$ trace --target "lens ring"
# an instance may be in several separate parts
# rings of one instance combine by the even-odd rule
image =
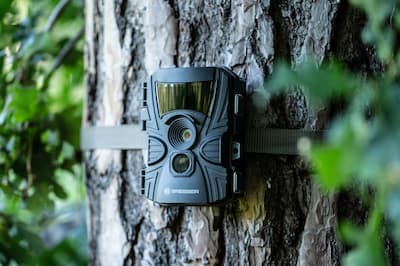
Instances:
[[[170,143],[175,149],[180,150],[185,150],[191,148],[195,142],[196,138],[196,128],[192,121],[184,117],[179,117],[173,121],[170,125],[168,131],[168,138]]]
[[[189,157],[185,154],[177,154],[173,159],[172,163],[173,169],[175,172],[180,174],[186,172],[190,167],[190,161]]]

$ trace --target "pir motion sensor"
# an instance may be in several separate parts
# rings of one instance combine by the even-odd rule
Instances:
[[[246,83],[226,67],[195,67],[193,68],[172,68],[162,69],[152,74],[143,87],[143,93],[141,117],[143,122],[142,129],[135,125],[125,125],[113,127],[95,127],[83,128],[81,134],[81,149],[88,150],[104,148],[113,149],[140,149],[147,148],[148,156],[147,167],[141,171],[141,193],[157,204],[169,206],[180,205],[204,205],[225,203],[241,195],[244,190],[244,176],[243,171],[245,162],[243,156],[245,152],[277,154],[297,154],[297,142],[302,136],[318,140],[325,132],[288,129],[256,128],[246,129],[246,90]]]

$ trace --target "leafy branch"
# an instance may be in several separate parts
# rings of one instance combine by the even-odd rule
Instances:
[[[72,0],[61,0],[56,6],[51,13],[46,24],[45,29],[46,32],[50,32],[53,28],[56,22],[60,17],[67,6],[70,2]]]
[[[44,84],[48,84],[48,82],[51,77],[54,73],[62,64],[64,60],[68,55],[75,47],[78,42],[82,39],[84,32],[84,28],[82,27],[63,47],[60,51],[58,55],[56,57],[49,71],[46,76]]]

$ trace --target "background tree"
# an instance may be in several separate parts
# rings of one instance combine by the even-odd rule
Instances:
[[[337,99],[327,107],[314,104],[312,95],[305,94],[299,89],[293,89],[294,85],[309,85],[313,91],[327,96],[336,89],[349,92],[360,84],[358,78],[351,78],[349,72],[333,67],[327,70],[328,75],[322,76],[311,67],[302,67],[311,54],[318,65],[328,58],[337,57],[351,70],[366,77],[383,72],[394,44],[385,47],[366,45],[361,40],[362,29],[366,23],[371,30],[362,34],[374,45],[376,40],[385,41],[385,33],[380,32],[381,27],[391,23],[395,8],[394,2],[381,4],[373,0],[363,1],[361,5],[366,11],[368,17],[345,1],[328,0],[314,1],[247,1],[241,0],[223,1],[139,1],[117,0],[92,1],[86,0],[86,79],[87,93],[84,125],[99,125],[135,124],[139,122],[140,94],[141,84],[149,74],[161,67],[204,66],[225,65],[247,80],[250,97],[248,127],[269,127],[319,129],[326,127],[337,111],[346,107],[348,99]],[[144,166],[142,152],[99,150],[87,154],[85,161],[89,216],[90,261],[92,265],[192,265],[197,264],[252,265],[338,265],[343,255],[350,247],[342,245],[337,232],[338,219],[349,218],[361,225],[366,221],[368,206],[357,193],[321,193],[319,187],[310,178],[310,168],[307,160],[297,156],[275,156],[256,154],[247,154],[245,195],[237,201],[220,207],[157,207],[139,194],[139,170]],[[347,230],[357,251],[348,262],[361,265],[376,265],[385,263],[380,237],[385,234],[381,229],[382,212],[372,212],[366,234],[352,229]],[[328,173],[326,188],[341,188],[335,184],[350,186],[351,182],[339,182],[358,171],[341,172],[336,169],[347,169],[348,164],[338,164],[338,158],[345,154],[345,144],[338,150],[316,153],[318,174]],[[277,59],[284,59],[300,72],[297,76],[282,68],[277,77],[263,89],[264,80],[276,69]],[[274,96],[269,93],[269,86],[278,88],[286,85],[293,87],[287,93]],[[393,259],[394,250],[389,238],[386,251],[389,258]],[[353,148],[355,138],[346,138],[348,147]],[[363,195],[370,199],[368,184]],[[352,160],[351,165],[357,166],[360,161]],[[335,164],[327,169],[331,158]],[[348,119],[350,125],[359,125]]]

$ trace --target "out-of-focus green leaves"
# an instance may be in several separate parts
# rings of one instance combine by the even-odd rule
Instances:
[[[73,159],[75,154],[75,150],[73,146],[67,142],[64,141],[62,145],[61,152],[60,150],[59,156],[57,159],[57,163],[61,164],[66,160]]]
[[[24,122],[33,118],[36,114],[38,108],[39,100],[39,91],[34,88],[21,88],[16,86],[11,88],[10,92],[11,100],[9,107],[12,114],[12,118],[13,122],[17,123]]]
[[[2,256],[0,258],[0,262],[4,265],[8,265],[12,262],[19,264],[26,265],[30,265],[34,262],[34,258],[43,251],[43,245],[41,240],[38,235],[29,230],[29,224],[24,223],[15,221],[12,216],[0,216],[2,226],[0,228],[0,248]]]
[[[56,246],[49,250],[44,251],[38,259],[38,264],[41,265],[87,265],[88,262],[86,254],[78,247],[77,248],[77,243],[69,239],[65,239],[56,245]]]
[[[371,234],[362,232],[358,234],[360,234],[361,239],[357,243],[357,247],[345,256],[343,262],[344,265],[362,265],[366,266],[387,265],[384,256],[383,258],[384,251],[381,234],[379,232],[375,232]],[[350,234],[348,231],[342,234]],[[353,231],[351,234],[356,234]]]
[[[60,140],[59,133],[56,131],[48,129],[41,134],[41,140],[43,144],[45,147],[46,151],[51,151],[54,147],[58,147],[60,142]]]
[[[318,173],[319,180],[324,187],[330,189],[337,189],[346,185],[350,182],[351,176],[354,172],[355,165],[357,165],[354,157],[339,147],[329,147],[321,146],[313,149],[311,157],[313,158],[314,165],[315,169]]]
[[[11,0],[9,1],[1,1],[0,6],[0,18],[4,18],[3,17],[9,10],[13,1]]]
[[[366,44],[371,45],[376,49],[378,58],[384,67],[382,73],[371,73],[367,76],[363,73],[351,73],[342,65],[334,61],[320,63],[309,59],[294,68],[284,63],[277,63],[273,74],[265,84],[265,90],[272,92],[279,92],[301,87],[312,104],[330,104],[332,100],[341,99],[346,105],[345,109],[330,122],[329,132],[324,143],[312,145],[310,149],[304,151],[305,155],[311,160],[315,173],[316,180],[324,190],[336,192],[343,190],[350,190],[361,198],[372,210],[364,227],[356,227],[349,223],[342,223],[340,229],[344,243],[350,244],[353,248],[345,255],[343,265],[386,265],[383,236],[394,239],[397,253],[400,247],[400,82],[400,49],[394,45],[394,36],[400,36],[400,12],[397,1],[361,0],[352,0],[351,2],[365,11],[368,19],[362,37]]]
[[[345,255],[344,260],[343,258],[344,265],[365,265],[367,266],[388,265],[384,256],[384,247],[382,239],[382,212],[379,208],[379,206],[376,206],[369,218],[367,225],[363,229],[355,226],[349,222],[342,223],[340,227],[340,232],[345,241],[355,246],[355,248]]]
[[[78,41],[63,59],[58,56],[66,43],[77,36],[83,26],[83,0],[71,0],[63,11],[59,13],[52,29],[47,28],[49,18],[59,1],[53,0],[28,1],[24,0],[0,1],[0,187],[0,265],[86,265],[86,247],[81,245],[86,242],[85,233],[73,234],[61,231],[55,234],[75,235],[49,244],[42,234],[48,230],[48,226],[58,221],[58,213],[62,212],[65,217],[71,216],[71,204],[81,209],[83,196],[82,171],[77,170],[79,166],[78,140],[81,115],[83,64],[83,41]],[[70,189],[76,190],[73,194]]]
[[[348,185],[353,181],[358,179],[359,183],[366,183],[374,181],[368,178],[369,176],[360,175],[360,165],[363,165],[365,159],[363,158],[366,153],[366,147],[369,136],[370,128],[367,121],[358,113],[354,113],[350,115],[343,117],[334,123],[332,128],[329,132],[328,137],[330,145],[315,145],[308,154],[314,163],[315,168],[319,174],[318,179],[326,189],[332,190],[336,190]],[[368,168],[369,165],[364,166]]]
[[[384,1],[376,0],[351,0],[350,2],[355,5],[363,9],[366,13],[368,17],[367,24],[363,31],[362,36],[365,43],[374,44],[379,43],[377,50],[379,58],[385,63],[391,61],[393,58],[393,49],[395,37],[395,33],[394,28],[392,25],[393,21],[393,16],[397,14],[396,9],[396,0],[388,0]]]
[[[315,61],[310,58],[296,68],[295,72],[283,62],[277,64],[274,70],[274,75],[266,82],[265,86],[266,90],[273,92],[280,91],[283,89],[290,89],[299,85],[303,86],[312,101],[318,103],[337,96],[346,96],[351,97],[360,86],[359,80],[351,74],[340,64],[336,62],[332,62],[319,66]]]

